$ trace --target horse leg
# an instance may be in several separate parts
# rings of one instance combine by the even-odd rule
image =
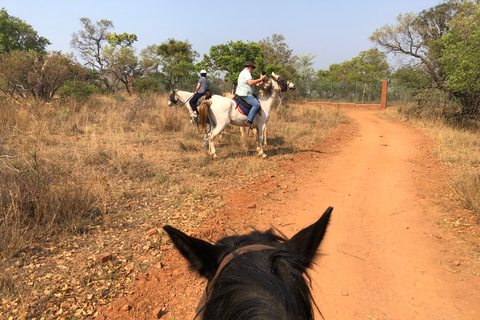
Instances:
[[[204,133],[203,145],[204,147],[208,147],[209,143],[209,138],[208,134],[211,130],[211,126],[208,122],[206,125],[206,133]]]
[[[264,135],[264,147],[266,150],[267,146],[267,128],[265,124]]]
[[[257,152],[258,150],[258,155],[263,157],[264,159],[266,156],[264,153],[263,147],[265,130],[266,128],[266,124],[262,124],[257,127],[258,141],[258,145]]]
[[[209,151],[211,155],[215,158],[217,157],[216,152],[215,146],[214,145],[214,141],[215,137],[221,133],[228,124],[228,122],[219,123],[221,122],[217,123],[215,127],[210,131],[209,136]]]

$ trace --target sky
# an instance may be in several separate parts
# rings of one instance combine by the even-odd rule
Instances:
[[[115,27],[111,32],[136,34],[138,39],[134,44],[138,52],[150,45],[158,45],[172,38],[183,41],[187,40],[200,55],[199,62],[209,51],[210,47],[232,41],[256,42],[276,34],[284,35],[285,42],[295,55],[307,54],[311,53],[315,55],[313,69],[328,69],[331,64],[345,62],[376,45],[367,39],[375,30],[387,24],[395,25],[397,15],[411,12],[418,13],[439,4],[442,0],[289,0],[222,1],[160,0],[153,1],[131,0],[0,0],[0,8],[5,8],[9,15],[17,17],[31,25],[38,35],[46,38],[52,43],[46,50],[60,50],[65,53],[74,51],[70,44],[73,34],[83,29],[79,19],[85,17],[94,22],[104,19],[112,21]]]

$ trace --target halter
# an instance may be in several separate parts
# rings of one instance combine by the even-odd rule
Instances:
[[[250,245],[242,247],[234,251],[226,256],[221,262],[217,270],[215,275],[212,280],[208,283],[206,288],[200,300],[196,310],[196,315],[194,319],[203,320],[203,312],[207,302],[211,295],[213,288],[215,282],[223,269],[237,256],[245,254],[249,252],[252,252],[264,250],[275,250],[276,248],[266,245],[257,244],[255,245]]]
[[[272,76],[271,79],[272,79],[280,86],[281,90],[281,92],[286,92],[288,89],[288,87],[289,85],[291,83],[283,78],[284,77],[278,76],[278,79],[274,79],[276,78]]]

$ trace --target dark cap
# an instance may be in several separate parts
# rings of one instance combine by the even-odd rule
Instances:
[[[249,61],[247,61],[244,66],[245,67],[249,67],[256,68],[255,64],[253,62]]]

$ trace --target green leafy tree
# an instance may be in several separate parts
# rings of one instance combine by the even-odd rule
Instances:
[[[280,34],[273,34],[271,38],[267,37],[259,41],[258,44],[264,53],[264,68],[268,75],[273,71],[280,74],[287,79],[294,81],[297,77],[296,63],[299,58],[293,54],[293,50],[289,48],[285,41],[285,37]]]
[[[445,88],[461,101],[463,115],[480,114],[480,102],[480,8],[466,3],[461,14],[457,14],[449,23],[450,31],[441,39],[439,44],[442,49],[442,55],[439,60],[441,64],[441,69],[444,73],[446,77]]]
[[[200,64],[210,70],[215,71],[225,72],[225,79],[232,83],[232,91],[235,91],[239,74],[244,69],[245,61],[251,61],[255,63],[257,67],[254,72],[259,73],[264,67],[264,53],[258,44],[250,41],[246,43],[242,41],[237,41],[235,42],[231,41],[226,44],[222,44],[210,47],[209,55],[204,55],[204,58]]]
[[[160,45],[151,45],[149,46],[141,52],[141,60],[140,62],[144,71],[148,74],[154,74],[160,78],[172,91],[178,83],[184,80],[188,80],[196,69],[194,62],[199,55],[197,52],[192,49],[192,45],[187,41],[182,41],[176,40],[172,38],[168,40]]]
[[[132,94],[131,87],[133,80],[133,78],[139,75],[139,60],[132,45],[137,40],[137,36],[134,34],[130,34],[124,33],[118,36],[115,32],[106,36],[109,46],[105,46],[102,53],[109,73],[111,74],[111,78],[114,84],[115,91],[119,89],[118,83],[122,83],[130,95]]]
[[[46,38],[38,36],[38,32],[33,29],[33,27],[17,17],[10,16],[4,8],[0,12],[0,53],[9,52],[16,50],[27,51],[31,50],[42,53],[46,53],[46,46],[52,44]]]

